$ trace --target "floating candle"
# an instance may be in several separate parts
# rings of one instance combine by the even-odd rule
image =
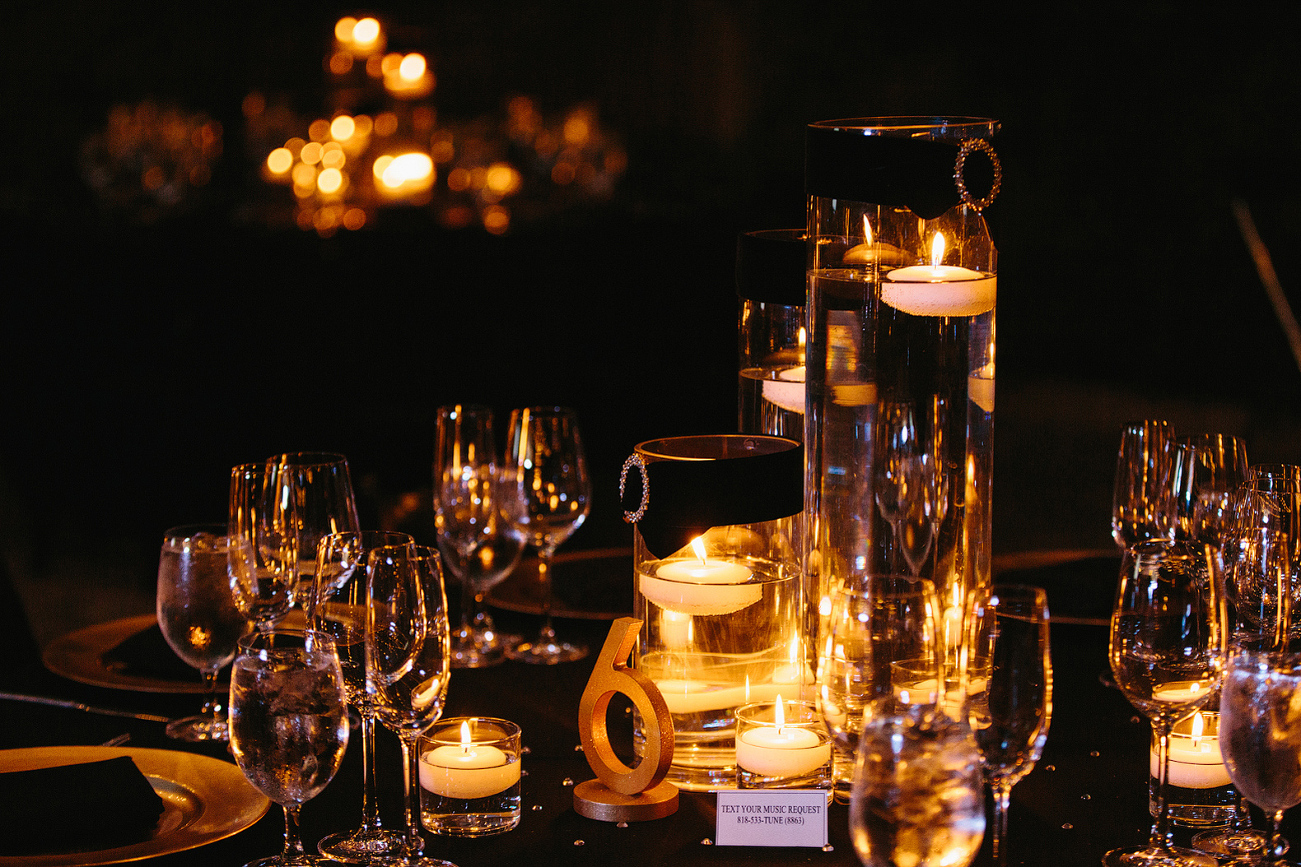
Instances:
[[[1230,785],[1230,780],[1218,742],[1218,712],[1198,712],[1191,718],[1176,725],[1168,741],[1169,765],[1169,785],[1187,788],[1202,789]],[[1158,746],[1154,741],[1150,754],[1150,774],[1155,779],[1159,779]]]
[[[640,591],[646,599],[668,610],[683,614],[702,615],[717,615],[733,613],[757,602],[762,597],[762,585],[749,582],[754,575],[744,564],[728,559],[708,558],[702,540],[698,537],[691,544],[697,559],[683,558],[661,562],[652,574],[641,574],[639,583]]]
[[[942,234],[937,233],[932,246],[932,264],[898,268],[887,273],[881,287],[881,298],[887,304],[906,313],[919,316],[972,316],[992,310],[996,301],[996,277],[962,267],[941,265],[945,242]]]
[[[765,400],[785,410],[801,414],[805,413],[805,385],[806,369],[803,365],[779,371],[776,375],[776,379],[765,379],[762,384],[762,394]]]
[[[465,800],[488,797],[504,791],[520,781],[520,764],[516,761],[511,761],[503,751],[491,745],[472,742],[468,722],[463,722],[461,729],[461,744],[440,746],[423,754],[420,765],[420,783],[423,788],[440,796]]]
[[[808,776],[831,761],[831,745],[811,729],[786,724],[782,699],[778,694],[774,707],[774,721],[772,725],[757,725],[742,731],[736,745],[737,765],[743,770],[764,776],[793,778]]]

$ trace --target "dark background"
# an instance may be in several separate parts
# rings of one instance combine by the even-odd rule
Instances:
[[[1301,461],[1301,378],[1229,210],[1235,197],[1249,204],[1285,289],[1300,283],[1297,164],[1301,146],[1296,7],[1148,2],[1074,8],[862,3],[692,0],[641,3],[426,2],[360,8],[333,4],[4,4],[0,221],[4,238],[0,354],[0,539],[31,607],[59,608],[37,631],[152,603],[152,562],[164,527],[223,515],[228,466],[275,452],[315,448],[346,452],[370,509],[427,483],[436,405],[568,403],[580,411],[597,484],[593,515],[571,546],[628,544],[616,501],[617,467],[641,439],[734,428],[737,305],[732,280],[736,232],[803,225],[803,126],[834,117],[961,114],[999,118],[1004,185],[996,207],[1000,247],[995,550],[1107,546],[1110,479],[1120,424],[1134,417],[1165,415],[1182,431],[1217,430],[1245,435],[1253,461]],[[337,17],[375,13],[389,26],[391,48],[424,51],[435,66],[439,120],[497,113],[512,94],[529,93],[548,114],[588,101],[627,150],[628,166],[613,199],[516,224],[506,236],[444,228],[419,212],[386,213],[364,230],[324,238],[257,218],[289,193],[257,180],[262,153],[245,147],[241,103],[252,90],[283,99],[308,117],[328,115],[323,61]],[[103,205],[81,179],[78,154],[115,106],[153,98],[221,121],[224,151],[210,184],[174,213],[158,216]]]

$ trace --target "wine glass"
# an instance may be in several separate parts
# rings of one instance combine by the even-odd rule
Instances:
[[[439,408],[433,470],[435,515],[438,545],[445,568],[462,583],[461,625],[452,633],[452,667],[483,667],[504,661],[508,642],[497,632],[483,601],[488,590],[509,575],[519,561],[525,543],[522,535],[510,522],[503,511],[501,482],[493,426],[493,412],[489,407],[456,405]]]
[[[1173,438],[1172,426],[1166,421],[1147,420],[1127,425],[1123,430],[1117,461],[1113,494],[1112,521],[1112,537],[1122,550],[1144,540],[1166,537],[1168,527],[1163,524]]]
[[[268,460],[266,519],[272,541],[271,550],[282,559],[281,568],[291,576],[295,603],[302,605],[311,591],[318,544],[321,538],[330,534],[361,530],[346,457],[340,454],[324,452],[294,452],[276,455]]]
[[[232,670],[230,697],[230,744],[237,764],[252,785],[283,808],[285,820],[284,846],[281,855],[253,861],[245,867],[269,867],[323,863],[305,853],[299,831],[299,815],[303,804],[323,791],[338,769],[346,749],[349,733],[342,673],[332,637],[319,632],[295,630],[269,630],[244,636]]]
[[[552,561],[556,548],[582,524],[590,511],[591,485],[577,420],[572,410],[556,407],[534,407],[512,411],[508,451],[503,478],[505,506],[511,522],[539,552],[538,568],[543,600],[543,623],[537,639],[516,645],[507,652],[511,659],[532,663],[553,664],[581,659],[589,653],[586,645],[559,641],[552,624]]]
[[[317,850],[328,857],[346,861],[362,861],[404,850],[405,834],[384,829],[381,824],[376,797],[374,737],[376,713],[366,685],[365,654],[365,636],[367,609],[367,556],[369,551],[380,547],[414,545],[412,537],[405,533],[386,531],[350,531],[327,535],[320,540],[317,549],[314,592],[305,608],[309,627],[333,636],[340,660],[347,701],[356,709],[361,720],[363,783],[363,813],[361,825],[357,830],[332,834],[319,841]]]
[[[294,585],[293,572],[287,568],[290,561],[283,550],[283,538],[272,532],[269,501],[275,496],[268,487],[271,477],[270,466],[265,462],[238,464],[232,468],[229,495],[228,536],[239,540],[247,555],[241,563],[239,579],[248,600],[248,615],[257,630],[271,630],[291,609],[294,599]]]
[[[1264,853],[1265,862],[1271,866],[1289,863],[1281,860],[1285,847],[1278,830],[1285,810],[1301,802],[1301,714],[1296,709],[1296,696],[1301,692],[1301,653],[1237,648],[1229,655],[1221,691],[1219,737],[1230,779],[1243,795],[1267,814],[1270,820],[1270,834]]]
[[[1171,454],[1169,493],[1162,522],[1175,538],[1198,540],[1220,548],[1233,510],[1233,500],[1240,486],[1247,480],[1248,468],[1245,445],[1240,439],[1222,434],[1202,434],[1179,440],[1173,447]]]
[[[407,837],[405,857],[398,863],[428,867],[450,863],[421,857],[424,843],[420,830],[418,739],[438,720],[444,707],[450,671],[450,632],[442,573],[437,551],[423,546],[402,545],[373,548],[367,556],[367,617],[365,647],[366,673],[378,719],[399,736],[406,769],[404,777]]]
[[[1052,671],[1049,644],[1049,613],[1044,589],[1021,585],[998,586],[973,604],[968,659],[982,660],[980,676],[987,678],[983,689],[976,691],[978,699],[968,704],[969,718],[982,759],[985,779],[992,791],[994,808],[992,855],[998,864],[1004,862],[1008,812],[1012,787],[1036,766],[1048,734],[1052,708]]]
[[[873,701],[892,693],[891,664],[901,660],[935,657],[939,648],[935,619],[939,606],[934,585],[929,580],[907,576],[869,576],[833,593],[831,611],[818,661],[817,704],[833,740],[833,793],[842,804],[849,800],[852,768],[865,713]]]
[[[1169,738],[1173,724],[1205,704],[1214,693],[1222,664],[1225,638],[1222,609],[1216,590],[1220,562],[1214,548],[1201,543],[1167,540],[1151,540],[1128,547],[1123,558],[1118,591],[1110,622],[1109,655],[1114,681],[1131,704],[1151,720],[1158,746],[1158,807],[1147,845],[1111,850],[1102,859],[1107,867],[1169,867],[1173,865],[1214,865],[1214,859],[1197,852],[1171,846],[1167,794]]]
[[[234,659],[238,641],[248,629],[248,601],[238,577],[245,568],[241,563],[249,554],[239,538],[228,536],[226,525],[201,524],[175,527],[166,531],[161,549],[157,583],[156,614],[164,639],[182,660],[201,671],[209,694],[199,715],[171,721],[165,729],[168,737],[188,741],[228,740],[228,726],[217,683],[218,671]]]

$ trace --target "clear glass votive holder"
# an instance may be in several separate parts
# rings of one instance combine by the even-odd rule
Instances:
[[[972,717],[977,719],[988,714],[988,686],[991,662],[985,657],[970,657],[965,672],[954,669],[945,672],[943,693],[939,691],[936,660],[927,657],[894,661],[890,665],[892,694],[900,705],[938,706],[941,711],[954,720]]]
[[[1231,782],[1220,751],[1218,735],[1219,713],[1212,711],[1200,711],[1174,725],[1169,742],[1169,773],[1167,793],[1170,819],[1177,825],[1200,828],[1227,826],[1235,819],[1239,795]],[[1150,752],[1149,808],[1155,818],[1158,808],[1157,794],[1159,769],[1157,739],[1153,735]]]
[[[736,709],[736,748],[737,786],[744,789],[770,788],[826,789],[830,795],[832,780],[832,752],[831,739],[815,704],[805,701],[756,701]]]
[[[436,834],[459,837],[480,837],[509,831],[518,825],[521,817],[521,728],[510,721],[484,717],[452,717],[440,721],[419,741],[421,820],[426,829]]]

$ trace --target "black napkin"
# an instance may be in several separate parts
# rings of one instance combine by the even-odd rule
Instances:
[[[44,854],[113,848],[150,839],[165,805],[128,755],[107,760],[0,774],[0,852],[13,855]]]
[[[162,635],[161,629],[156,623],[150,627],[128,637],[104,653],[101,658],[106,668],[125,674],[156,677],[171,680],[201,680],[201,674],[178,657]]]

